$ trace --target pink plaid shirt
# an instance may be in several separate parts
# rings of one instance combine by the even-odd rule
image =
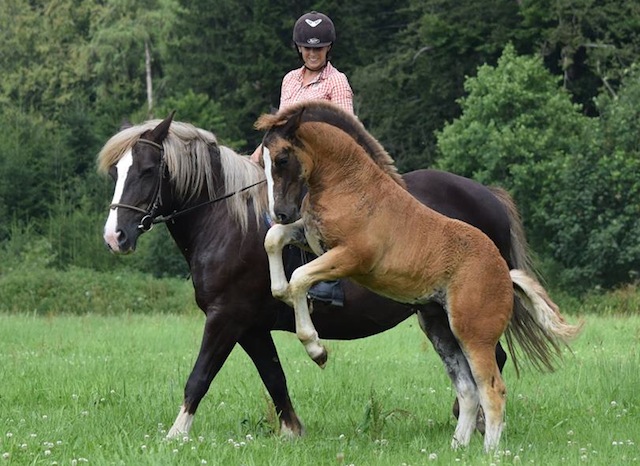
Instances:
[[[324,69],[317,78],[306,86],[303,85],[303,75],[305,68],[303,67],[291,71],[284,76],[281,89],[281,97],[279,109],[281,110],[296,103],[307,100],[328,100],[338,105],[350,113],[354,113],[353,106],[353,92],[345,74],[340,72],[328,62]]]

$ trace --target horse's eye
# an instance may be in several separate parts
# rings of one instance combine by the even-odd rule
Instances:
[[[140,172],[140,176],[146,178],[155,176],[157,173],[157,168],[153,167],[144,167]]]

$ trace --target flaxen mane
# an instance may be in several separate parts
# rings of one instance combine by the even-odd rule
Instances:
[[[290,118],[302,112],[301,123],[308,122],[320,122],[328,124],[340,129],[350,135],[366,152],[379,167],[401,186],[406,189],[405,183],[398,171],[392,158],[378,141],[366,130],[364,126],[355,116],[332,103],[328,101],[317,100],[301,102],[285,109],[273,115],[262,115],[256,123],[256,129],[266,131],[273,127],[284,125]]]
[[[179,198],[185,203],[197,196],[206,187],[210,199],[234,192],[265,179],[262,170],[257,166],[227,147],[218,145],[216,137],[211,132],[197,128],[191,124],[173,121],[167,137],[163,142],[164,154],[172,183]],[[151,120],[123,130],[109,139],[100,152],[97,159],[98,171],[106,174],[140,138],[142,134],[155,128],[162,120]],[[264,184],[230,197],[225,201],[228,209],[238,221],[243,231],[247,230],[248,214],[247,200],[251,200],[257,220],[267,208],[267,199]],[[213,165],[213,157],[219,157],[224,180],[218,180]]]

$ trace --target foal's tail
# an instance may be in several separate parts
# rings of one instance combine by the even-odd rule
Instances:
[[[562,347],[578,334],[583,325],[573,326],[567,324],[559,312],[558,307],[549,297],[542,285],[537,280],[520,215],[514,202],[508,192],[500,188],[491,187],[491,191],[506,209],[509,218],[511,239],[510,260],[511,275],[516,293],[513,316],[505,335],[506,341],[517,373],[520,374],[515,341],[529,358],[532,364],[539,370],[554,370],[556,360],[562,356]]]

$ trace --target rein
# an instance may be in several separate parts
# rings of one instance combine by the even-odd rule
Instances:
[[[163,156],[164,150],[162,145],[146,139],[139,139],[138,142],[144,143],[152,146],[160,150],[161,156],[161,162],[159,168],[159,176],[153,197],[153,201],[147,209],[143,209],[139,207],[121,203],[114,203],[109,206],[110,210],[120,207],[136,211],[144,214],[137,228],[145,232],[150,231],[154,224],[165,223],[202,207],[211,204],[224,200],[268,181],[264,179],[231,193],[228,193],[224,195],[172,213],[166,216],[158,216],[154,214],[162,204],[161,193],[162,183],[166,166],[166,162]]]

